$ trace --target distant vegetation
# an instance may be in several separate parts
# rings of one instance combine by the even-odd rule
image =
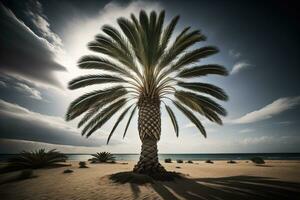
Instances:
[[[73,173],[73,170],[69,169],[67,169],[62,172],[64,173]]]
[[[233,160],[230,160],[226,163],[232,164],[236,164],[237,162]]]
[[[172,163],[172,159],[171,158],[167,158],[166,160],[165,158],[165,163]]]
[[[89,168],[86,166],[86,162],[82,161],[80,161],[79,164],[79,168]]]
[[[114,163],[115,161],[115,157],[113,156],[114,155],[108,152],[99,152],[101,153],[97,153],[92,155],[94,157],[88,160],[91,161],[93,163]]]
[[[0,170],[4,172],[7,171],[11,171],[25,169],[34,169],[46,167],[53,166],[60,162],[65,162],[67,158],[68,157],[64,154],[59,152],[54,149],[51,150],[47,152],[45,149],[42,149],[30,152],[28,151],[24,151],[20,153],[14,157],[8,160],[8,165]]]
[[[251,161],[256,164],[265,164],[265,160],[264,162],[263,158],[259,157],[254,157],[250,159],[252,160]]]
[[[33,170],[29,169],[25,169],[24,171],[23,169],[17,177],[17,180],[24,180],[30,178],[34,177],[33,176]]]
[[[205,163],[208,163],[213,164],[214,162],[210,160],[206,160]]]
[[[178,163],[183,163],[183,160],[178,159],[177,162]]]

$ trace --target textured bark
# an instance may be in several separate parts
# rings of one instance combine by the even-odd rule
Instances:
[[[158,158],[158,154],[157,143],[160,139],[161,127],[160,101],[158,98],[140,97],[138,104],[139,110],[139,114],[138,125],[139,135],[142,142],[141,153],[139,161],[134,168],[134,172],[138,173],[149,174],[154,174],[164,172],[166,171],[163,166],[159,163]]]

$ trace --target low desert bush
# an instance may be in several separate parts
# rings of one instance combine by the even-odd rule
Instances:
[[[256,164],[265,164],[265,162],[263,158],[259,157],[255,157],[251,158],[251,161]]]
[[[97,153],[92,155],[94,157],[88,160],[91,161],[93,163],[115,163],[115,157],[113,156],[114,155],[108,152],[99,152],[101,153]]]

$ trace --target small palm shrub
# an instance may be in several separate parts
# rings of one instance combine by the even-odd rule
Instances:
[[[67,169],[62,172],[64,173],[73,173],[73,170],[69,169]]]
[[[98,163],[96,162],[103,163],[108,163],[106,162],[114,163],[115,161],[115,157],[113,156],[114,155],[108,152],[99,152],[101,153],[96,152],[98,153],[91,155],[94,157],[89,160],[93,163]]]
[[[79,168],[89,168],[86,166],[86,162],[82,161],[80,161],[79,164]]]
[[[209,163],[212,164],[215,163],[211,160],[206,160],[205,163]]]
[[[172,159],[171,158],[167,158],[166,160],[165,158],[165,163],[172,163]]]
[[[64,154],[59,152],[54,149],[51,150],[47,152],[45,149],[41,149],[31,152],[27,151],[23,151],[19,154],[12,158],[8,160],[8,164],[5,168],[8,170],[31,169],[41,168],[50,166],[54,165],[59,162],[65,162],[67,158],[68,157]]]
[[[33,170],[29,169],[24,169],[26,170],[22,170],[19,175],[18,174],[17,180],[22,180],[27,179],[33,177]]]
[[[183,160],[179,160],[181,159],[177,160],[177,163],[183,163]]]
[[[191,160],[189,160],[185,163],[193,164],[193,161]]]
[[[231,164],[236,164],[237,162],[233,160],[230,160],[226,163]]]
[[[265,164],[265,160],[264,162],[263,158],[259,157],[254,157],[250,159],[252,160],[251,161],[256,164]]]

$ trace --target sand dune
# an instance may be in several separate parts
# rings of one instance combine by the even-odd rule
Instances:
[[[21,181],[2,183],[17,173],[1,174],[0,199],[29,200],[56,199],[74,199],[78,200],[89,199],[173,199],[221,199],[225,200],[242,199],[299,199],[300,195],[300,161],[267,161],[266,165],[262,166],[256,166],[250,162],[240,161],[236,164],[227,164],[226,161],[217,161],[213,164],[209,164],[202,162],[196,162],[193,164],[182,164],[172,163],[163,165],[169,170],[182,173],[186,176],[173,182],[168,182],[156,181],[152,183],[141,185],[132,184],[128,183],[124,184],[115,183],[108,178],[110,174],[123,171],[129,171],[133,168],[134,162],[129,160],[127,164],[88,164],[89,168],[78,169],[78,161],[71,161],[72,167],[66,167],[34,170],[34,173],[37,177]],[[64,169],[71,169],[75,172],[68,174],[63,174]]]

